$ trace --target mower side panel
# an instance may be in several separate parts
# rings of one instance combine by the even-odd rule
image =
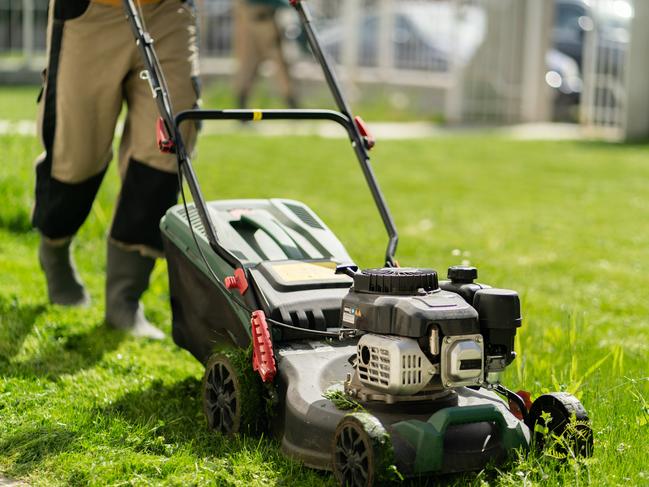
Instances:
[[[342,389],[342,381],[348,373],[354,372],[348,358],[356,352],[356,342],[350,344],[332,343],[309,341],[287,343],[277,350],[279,376],[276,380],[279,390],[280,401],[277,418],[273,425],[273,431],[280,439],[283,452],[313,468],[330,470],[332,441],[337,424],[348,411],[341,410],[322,395],[330,388]]]
[[[411,445],[415,454],[411,472],[415,474],[462,472],[481,468],[491,460],[501,461],[507,456],[507,452],[519,448],[527,448],[530,435],[526,435],[521,422],[508,420],[511,416],[502,403],[480,402],[474,405],[468,405],[445,408],[435,413],[426,422],[410,419],[392,425],[392,429]],[[477,439],[473,448],[470,444],[472,439]],[[457,453],[465,450],[464,454]],[[459,442],[453,440],[460,438]]]
[[[205,364],[215,348],[221,345],[227,345],[245,348],[250,344],[250,330],[248,324],[248,316],[231,303],[232,298],[224,293],[184,254],[163,234],[169,278],[170,301],[172,312],[172,336],[177,345],[191,352],[194,357]]]
[[[223,292],[206,266],[196,247],[196,243],[193,238],[181,207],[174,207],[167,212],[160,225],[168,266],[170,299],[172,311],[172,335],[175,343],[190,352],[200,363],[205,363],[218,345],[233,345],[246,348],[250,342],[250,333],[249,316],[238,306],[231,302],[233,297]],[[205,259],[216,276],[221,281],[233,272],[232,268],[212,250],[208,243],[201,226],[192,221],[196,234],[196,238]]]

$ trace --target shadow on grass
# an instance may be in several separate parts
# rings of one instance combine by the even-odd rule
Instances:
[[[271,439],[263,439],[241,436],[230,438],[208,431],[203,414],[201,395],[201,382],[195,378],[187,378],[182,381],[167,385],[158,380],[145,390],[125,394],[116,402],[97,411],[102,416],[126,421],[133,430],[137,430],[143,434],[136,449],[143,453],[162,455],[168,454],[169,445],[181,446],[190,450],[193,455],[204,458],[209,457],[223,458],[254,453],[263,463],[272,463],[291,472],[290,476],[284,477],[278,485],[299,485],[298,477],[320,479],[322,485],[335,485],[333,474],[308,468],[295,468],[295,463],[283,457],[278,441]],[[494,468],[486,472],[476,472],[406,480],[401,485],[416,487],[433,486],[455,486],[480,485],[481,480],[494,481],[498,474]]]
[[[54,456],[71,449],[73,442],[77,437],[76,433],[64,427],[56,425],[44,425],[17,432],[0,440],[0,456],[11,459],[10,467],[2,473],[18,478],[28,475],[50,456]]]
[[[580,147],[592,149],[603,150],[618,151],[621,149],[646,149],[649,144],[649,139],[645,139],[643,140],[626,141],[618,142],[613,142],[602,140],[581,140],[574,142]]]
[[[13,357],[19,352],[26,337],[31,331],[38,316],[44,312],[46,308],[45,304],[39,304],[21,305],[16,298],[10,300],[4,297],[0,296],[0,363],[9,361]]]
[[[257,468],[270,469],[279,473],[276,485],[333,485],[330,474],[305,468],[281,454],[279,443],[274,439],[245,436],[226,437],[208,430],[203,414],[201,395],[201,384],[198,379],[191,377],[173,384],[165,384],[160,381],[154,382],[145,390],[128,393],[112,404],[99,410],[95,413],[113,422],[126,421],[132,436],[137,435],[140,439],[134,449],[142,454],[169,455],[171,451],[182,450],[218,469],[214,481],[219,485],[233,485],[228,479],[239,475],[233,469],[250,468],[253,473]]]
[[[10,360],[19,352],[26,335],[30,333],[35,317],[44,310],[39,307],[37,314],[22,311],[20,315],[23,319],[10,321],[9,335],[15,338],[8,343],[0,343],[0,371],[3,375],[24,378],[43,378],[54,380],[63,375],[76,373],[81,370],[87,369],[99,362],[106,353],[116,350],[119,345],[126,337],[125,333],[109,329],[101,323],[82,333],[66,334],[63,329],[72,324],[62,324],[59,331],[39,337],[40,342],[38,352],[26,360]]]
[[[220,435],[215,435],[208,431],[202,413],[202,404],[200,398],[201,383],[198,379],[190,377],[178,382],[168,385],[159,380],[154,381],[146,390],[130,392],[121,396],[119,400],[106,407],[99,410],[98,414],[108,417],[118,417],[126,421],[132,426],[146,428],[152,439],[162,435],[167,443],[179,443],[191,444],[193,452],[200,455],[206,455],[217,452],[223,447],[224,441]]]

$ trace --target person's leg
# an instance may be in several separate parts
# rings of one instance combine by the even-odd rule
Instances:
[[[266,7],[265,15],[259,15],[254,26],[255,36],[263,59],[273,61],[276,71],[276,78],[280,94],[284,99],[289,108],[298,108],[298,103],[293,81],[290,74],[290,68],[283,51],[282,41],[283,37],[283,32],[276,19],[276,10],[271,7]]]
[[[235,23],[234,49],[237,62],[237,69],[234,79],[234,89],[237,99],[237,104],[239,108],[247,108],[250,94],[256,78],[259,65],[261,61],[256,39],[256,33],[254,29],[254,19],[258,12],[259,7],[248,4],[247,0],[237,0],[234,5]]]
[[[39,261],[46,277],[50,301],[57,304],[72,305],[88,303],[88,296],[76,272],[70,253],[70,246],[72,239],[88,215],[108,164],[112,157],[111,145],[116,121],[121,104],[120,56],[111,57],[111,62],[107,63],[104,55],[113,43],[100,33],[105,26],[107,7],[95,5],[83,0],[50,0],[48,30],[48,64],[39,110],[38,126],[45,152],[37,159],[36,174],[35,203],[32,222],[42,235],[39,251]]]
[[[139,300],[147,288],[156,257],[163,255],[159,223],[166,210],[177,202],[178,190],[177,163],[174,155],[160,153],[157,146],[155,128],[158,112],[148,84],[138,76],[144,67],[135,51],[136,60],[124,85],[128,111],[120,152],[120,170],[122,185],[108,243],[106,289],[106,322],[111,327],[130,330],[135,335],[159,338],[165,335],[146,320]],[[158,4],[144,6],[145,22],[155,42],[155,46],[170,92],[171,102],[176,113],[195,106],[198,100],[197,85],[193,80],[198,74],[195,20],[189,6],[176,0],[166,0]],[[190,152],[194,144],[196,133],[194,125],[190,121],[182,127],[184,142]]]

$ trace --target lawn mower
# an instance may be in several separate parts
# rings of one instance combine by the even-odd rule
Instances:
[[[566,393],[543,394],[532,403],[528,393],[510,391],[500,383],[501,372],[515,359],[514,339],[522,320],[518,293],[477,283],[477,269],[469,266],[451,266],[444,281],[433,268],[400,268],[395,259],[398,234],[368,158],[374,141],[363,119],[352,115],[327,56],[322,51],[305,1],[291,0],[302,24],[311,50],[320,65],[339,110],[190,110],[174,114],[150,35],[145,30],[132,0],[124,0],[127,15],[147,69],[143,76],[149,81],[161,116],[156,129],[160,150],[176,153],[180,177],[185,179],[194,201],[188,204],[182,191],[182,204],[169,209],[160,223],[168,265],[173,340],[205,365],[202,392],[208,427],[226,435],[265,431],[278,439],[285,454],[313,468],[332,470],[341,486],[368,486],[396,479],[476,470],[505,461],[517,451],[557,441],[558,449],[584,456],[592,452],[592,432],[585,409],[576,398]],[[244,121],[277,120],[327,120],[340,124],[347,133],[390,240],[380,267],[360,270],[342,244],[322,220],[303,202],[285,199],[249,199],[205,201],[178,128],[184,123],[226,119]]]

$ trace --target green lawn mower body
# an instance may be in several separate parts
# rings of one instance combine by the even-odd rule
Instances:
[[[592,433],[585,410],[573,395],[562,393],[542,395],[532,403],[524,393],[513,393],[500,384],[500,375],[515,358],[514,339],[522,320],[518,293],[478,283],[476,268],[459,266],[448,268],[448,280],[441,280],[433,269],[400,268],[394,258],[398,240],[397,231],[371,166],[368,152],[375,143],[362,119],[352,116],[330,64],[322,51],[303,0],[290,0],[300,19],[313,54],[321,65],[338,110],[190,110],[174,114],[150,35],[145,30],[133,0],[123,2],[146,69],[142,76],[150,85],[161,116],[157,128],[158,145],[163,152],[176,153],[181,188],[184,177],[194,201],[170,208],[160,223],[168,265],[174,341],[206,366],[203,381],[204,409],[209,427],[223,434],[270,432],[280,441],[284,452],[312,467],[332,470],[341,485],[365,487],[400,478],[477,470],[510,458],[515,450],[555,443],[552,436],[563,438],[556,450],[569,450],[572,455],[592,452]],[[181,123],[226,119],[250,122],[264,120],[329,120],[344,127],[389,238],[381,268],[359,270],[339,240],[316,214],[303,203],[286,199],[205,201],[182,138]]]
[[[263,310],[268,317],[308,330],[326,331],[339,326],[340,304],[352,282],[350,277],[334,274],[337,263],[352,261],[342,244],[316,215],[304,204],[292,200],[275,199],[271,200],[237,200],[208,202],[208,208],[223,246],[236,257],[251,276],[251,289],[241,297],[223,290],[222,282],[234,273],[234,268],[211,250],[195,207],[189,204],[189,215],[195,230],[192,236],[182,205],[171,208],[160,223],[169,267],[174,340],[205,364],[214,349],[213,343],[246,348],[250,345],[250,313],[233,300],[242,299],[248,308]],[[274,339],[314,338],[311,334],[291,330],[275,330]],[[209,272],[197,250],[194,235],[214,274]]]
[[[315,339],[307,330],[335,333],[346,325],[343,301],[349,302],[352,277],[335,273],[336,265],[352,261],[341,243],[318,216],[304,204],[293,200],[274,199],[270,200],[238,200],[209,202],[207,206],[223,245],[238,257],[250,273],[249,290],[243,295],[225,290],[220,282],[236,270],[212,252],[194,206],[188,207],[194,235],[189,227],[183,206],[171,208],[161,223],[168,263],[173,321],[173,339],[207,366],[215,350],[231,347],[245,351],[250,345],[251,331],[250,316],[236,300],[245,298],[247,306],[263,310],[266,316],[289,323],[303,332],[273,328],[273,342],[278,370],[272,386],[276,395],[268,427],[279,440],[285,453],[314,468],[331,469],[334,463],[336,433],[347,416],[360,417],[359,422],[375,421],[384,443],[371,455],[385,454],[401,475],[410,476],[475,470],[505,459],[517,448],[527,448],[530,441],[530,430],[493,391],[478,387],[442,388],[408,395],[403,402],[397,394],[356,395],[365,399],[352,402],[362,407],[361,413],[342,408],[334,398],[345,396],[346,381],[355,374],[354,357],[358,360],[359,338],[353,337],[345,340]],[[487,286],[446,281],[440,285],[449,289],[456,285],[457,292],[437,288],[417,293],[417,297],[428,300],[432,296],[444,301],[438,307],[439,340],[455,335],[467,336],[480,331],[478,316],[460,294],[472,286],[475,292]],[[194,234],[215,276],[211,275],[196,248]],[[389,292],[379,295],[366,293],[365,298],[380,297],[390,299]],[[393,337],[404,336],[407,327],[400,319],[401,334]],[[376,476],[387,471],[377,465]],[[222,433],[232,433],[231,427],[222,427]],[[395,299],[410,299],[408,295],[398,294]]]

